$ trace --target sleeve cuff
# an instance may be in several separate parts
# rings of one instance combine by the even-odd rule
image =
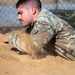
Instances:
[[[8,38],[8,42],[9,44],[13,44],[13,38],[15,38],[15,35],[14,34],[10,34]]]

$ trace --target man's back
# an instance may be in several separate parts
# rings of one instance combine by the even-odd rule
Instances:
[[[56,16],[50,12],[46,10],[42,10],[39,14],[36,21],[35,20],[34,26],[31,32],[31,34],[33,37],[36,43],[38,43],[39,47],[41,44],[42,47],[47,44],[49,45],[49,49],[51,52],[51,50],[56,52],[60,55],[66,58],[66,57],[71,59],[74,60],[75,60],[74,56],[75,58],[75,50],[74,52],[75,48],[74,46],[75,44],[75,31],[74,30],[68,23],[61,19]]]

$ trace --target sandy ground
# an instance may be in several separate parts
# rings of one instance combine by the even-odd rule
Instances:
[[[49,55],[46,57],[42,59],[36,59],[38,60],[33,59],[29,56],[27,55],[23,55],[19,54],[17,50],[12,46],[8,44],[3,43],[2,38],[3,38],[3,34],[0,33],[0,75],[75,75],[75,61],[70,61],[63,58],[59,56],[55,56],[57,57]]]

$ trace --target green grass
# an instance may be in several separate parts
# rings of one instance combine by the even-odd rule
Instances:
[[[52,12],[55,14],[66,21],[75,28],[75,10],[68,10],[64,11],[56,11],[58,12],[54,11]]]

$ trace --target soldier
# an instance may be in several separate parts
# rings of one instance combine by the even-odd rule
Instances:
[[[75,43],[75,32],[74,28],[70,27],[72,26],[70,25],[66,22],[55,15],[49,11],[45,9],[42,8],[40,0],[19,0],[16,5],[16,6],[18,13],[18,18],[22,24],[26,29],[26,33],[27,31],[28,33],[29,34],[32,41],[28,41],[33,45],[31,46],[34,51],[33,52],[29,52],[29,51],[26,47],[26,49],[22,47],[26,46],[25,47],[28,45],[25,45],[24,41],[20,40],[23,38],[19,37],[19,35],[12,34],[8,35],[10,34],[7,34],[4,39],[5,42],[8,41],[10,45],[11,44],[14,45],[14,46],[20,50],[20,51],[25,52],[33,56],[33,58],[38,58],[39,55],[37,57],[37,54],[43,55],[42,54],[42,53],[44,54],[46,52],[54,52],[63,57],[68,59],[75,60],[75,45],[74,47]],[[34,46],[35,48],[32,47]]]

